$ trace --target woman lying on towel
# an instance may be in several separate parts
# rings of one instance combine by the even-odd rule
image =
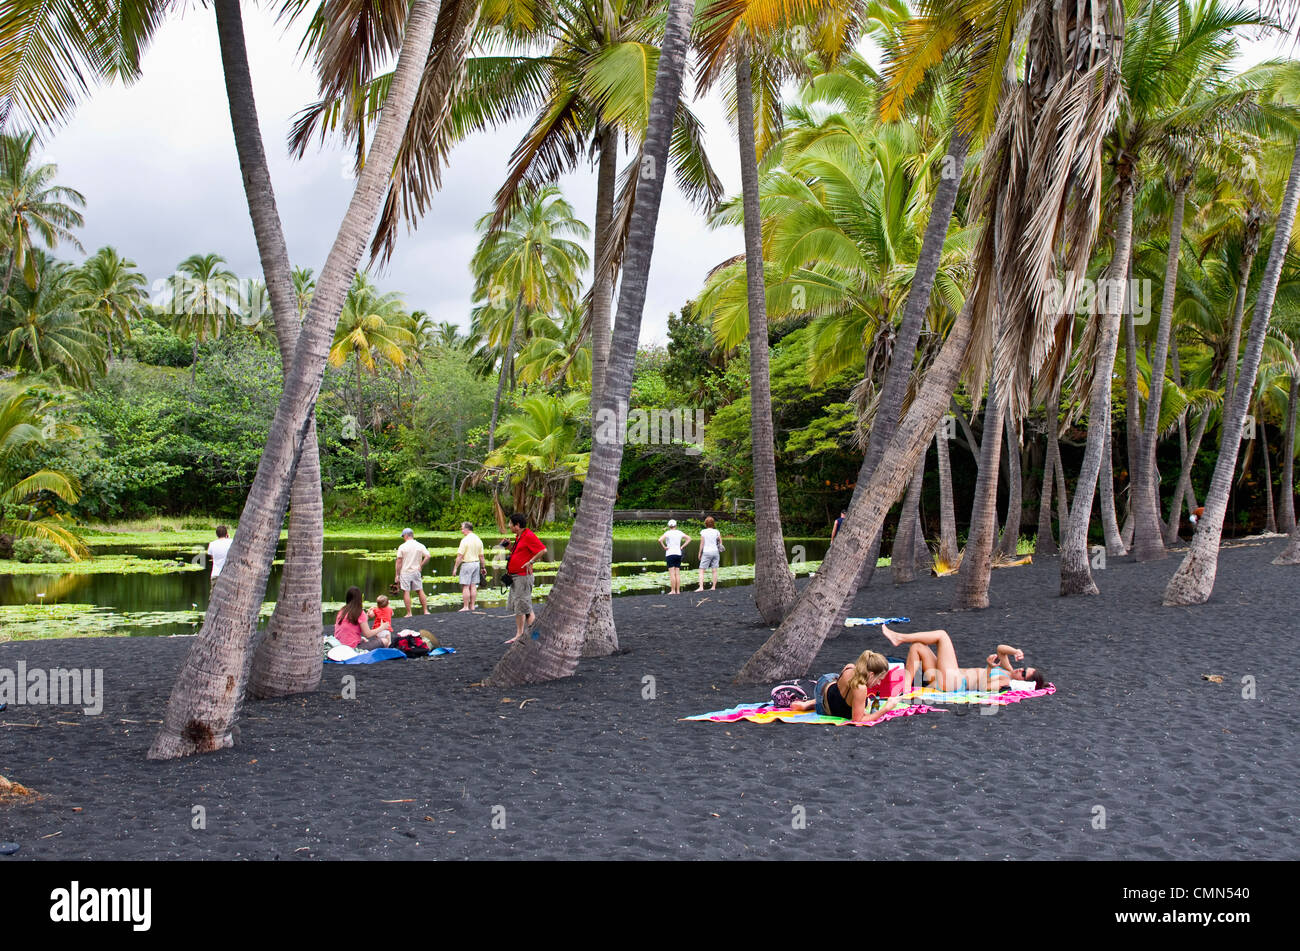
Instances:
[[[861,723],[872,722],[901,704],[893,696],[902,692],[905,682],[898,667],[891,670],[885,656],[871,651],[864,651],[854,663],[844,665],[839,673],[828,673],[819,678],[813,699],[791,702],[790,709],[803,712],[814,710],[817,714],[842,718]],[[866,711],[868,698],[890,697],[884,705],[870,713]]]
[[[359,587],[353,586],[348,589],[345,604],[336,617],[335,626],[335,636],[343,645],[364,651],[390,646],[392,634],[386,623],[376,630],[371,630],[364,608],[363,593]]]
[[[945,691],[1001,691],[1011,689],[1011,680],[1032,681],[1035,689],[1043,689],[1046,684],[1045,675],[1039,667],[1012,667],[1011,660],[1024,661],[1024,650],[1000,644],[995,653],[987,656],[985,668],[964,668],[959,665],[950,637],[946,631],[939,630],[911,633],[899,633],[882,624],[882,633],[896,647],[905,643],[910,645],[905,667],[907,684],[914,684],[917,670],[923,671],[923,685]]]

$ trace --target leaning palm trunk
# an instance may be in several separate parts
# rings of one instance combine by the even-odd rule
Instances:
[[[953,605],[957,609],[982,609],[988,607],[988,589],[991,571],[991,561],[997,530],[997,492],[1000,470],[1000,457],[1003,440],[1001,436],[1005,409],[993,378],[989,384],[979,468],[974,493],[970,529],[962,558]]]
[[[893,354],[887,370],[869,435],[867,448],[849,505],[849,516],[898,427],[912,373],[912,368],[949,226],[955,207],[971,138],[959,128],[953,132],[941,167],[946,170],[936,188],[916,267],[894,343]],[[856,556],[862,560],[852,582],[843,589],[840,602],[821,638],[837,635],[858,591],[869,583],[875,568],[881,540],[878,536],[870,541],[867,548]],[[836,557],[834,541],[827,557]]]
[[[998,551],[1010,558],[1017,554],[1023,500],[1022,469],[1017,435],[1015,425],[1011,420],[1009,414],[1004,414],[1004,427],[1006,431],[1006,457],[1008,469],[1008,495],[1007,510],[1003,533],[998,546]]]
[[[1179,178],[1174,191],[1174,204],[1171,214],[1170,238],[1154,354],[1151,366],[1146,414],[1139,442],[1138,465],[1134,474],[1134,537],[1133,552],[1138,561],[1160,560],[1167,556],[1163,541],[1163,525],[1160,515],[1159,484],[1156,477],[1156,454],[1165,371],[1170,343],[1173,307],[1176,288],[1186,194],[1192,177],[1188,174]]]
[[[314,412],[300,456],[291,494],[288,544],[276,606],[264,637],[254,654],[248,692],[254,699],[315,691],[322,675],[320,658],[323,528],[323,512]],[[299,331],[291,267],[260,132],[238,0],[216,0],[215,8],[233,131],[273,317],[282,365],[286,373],[291,365]]]
[[[612,576],[613,538],[611,525],[588,616],[582,657],[606,657],[620,648],[612,610]],[[614,276],[612,270],[608,273],[595,275],[591,301],[592,345],[592,395],[590,403],[593,423],[598,412],[608,365],[610,344],[610,316]],[[597,262],[596,267],[607,257],[606,245],[611,237],[617,172],[617,133],[613,126],[607,126],[600,136],[600,157],[598,171],[593,261]]]
[[[1226,367],[1227,379],[1225,389],[1224,408],[1230,406],[1234,398],[1238,377],[1239,347],[1244,317],[1246,296],[1255,259],[1261,238],[1262,218],[1262,209],[1252,205],[1246,217],[1243,253],[1229,339],[1229,352]],[[1221,447],[1226,437],[1226,428],[1220,436]]]
[[[948,440],[942,428],[935,437],[938,458],[940,505],[940,530],[939,559],[947,566],[955,565],[959,556],[954,507],[952,478]]]
[[[864,486],[854,500],[831,548],[837,555],[829,554],[803,591],[781,626],[746,663],[735,679],[741,683],[760,683],[806,674],[826,638],[826,634],[843,600],[843,591],[857,576],[861,561],[879,534],[885,518],[909,479],[954,391],[971,334],[971,304],[969,296],[938,356],[927,373],[917,395]]]
[[[755,572],[753,590],[758,611],[765,624],[779,624],[797,596],[784,548],[776,474],[769,366],[769,349],[754,121],[753,96],[749,52],[742,46],[736,52],[736,86],[744,226],[750,354],[751,433],[755,514]]]
[[[906,583],[915,580],[916,560],[916,549],[918,537],[917,524],[921,492],[923,485],[925,456],[922,455],[906,492],[900,514],[898,527],[891,555],[891,573],[895,583]]]
[[[373,145],[324,268],[298,343],[256,475],[241,516],[225,569],[216,581],[204,625],[189,652],[168,701],[163,724],[149,751],[150,758],[164,759],[233,746],[232,732],[244,694],[249,654],[298,459],[311,426],[312,412],[343,303],[381,204],[396,154],[411,112],[420,75],[428,59],[438,7],[438,0],[413,0],[396,69],[376,131]]]
[[[538,637],[520,640],[499,660],[488,681],[495,686],[511,686],[570,676],[576,669],[585,640],[586,621],[611,528],[623,450],[623,434],[613,438],[594,438],[589,467],[571,539],[544,611]],[[669,8],[643,153],[643,171],[638,179],[626,245],[618,308],[597,422],[624,419],[630,391],[663,184],[663,170],[667,169],[669,139],[681,88],[694,5],[690,0],[672,0]]]
[[[1235,385],[1231,404],[1225,407],[1224,432],[1216,466],[1204,504],[1204,515],[1198,523],[1188,554],[1166,588],[1163,601],[1167,605],[1186,605],[1204,603],[1211,595],[1216,574],[1220,539],[1239,448],[1242,422],[1252,394],[1280,275],[1293,227],[1300,194],[1300,140],[1297,142],[1287,186],[1277,220],[1272,248],[1256,299],[1248,342],[1240,374]]]
[[[1106,476],[1101,470],[1105,437],[1110,428],[1110,408],[1112,371],[1117,350],[1121,314],[1124,304],[1124,294],[1106,293],[1107,311],[1098,315],[1101,325],[1096,346],[1096,359],[1091,386],[1088,435],[1084,457],[1067,525],[1062,528],[1060,568],[1060,595],[1097,594],[1098,590],[1092,578],[1087,553],[1088,532],[1099,476]],[[1120,206],[1113,258],[1106,271],[1107,287],[1112,288],[1127,276],[1131,242],[1135,186],[1131,166],[1121,164],[1117,183],[1120,190]]]

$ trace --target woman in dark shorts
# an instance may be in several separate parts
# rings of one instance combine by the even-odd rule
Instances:
[[[888,661],[883,655],[865,650],[854,663],[846,664],[838,673],[828,673],[819,678],[813,699],[791,703],[790,709],[805,712],[812,710],[821,715],[844,718],[859,723],[870,723],[901,704],[895,695],[903,692],[902,674],[891,673]],[[866,712],[867,700],[872,696],[889,698],[886,703],[870,713]]]
[[[666,564],[669,570],[670,580],[670,594],[680,594],[680,569],[682,562],[682,549],[692,541],[687,534],[677,529],[675,520],[669,519],[667,531],[658,539],[666,554]]]

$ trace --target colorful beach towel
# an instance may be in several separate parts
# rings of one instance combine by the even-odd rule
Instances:
[[[770,704],[744,704],[724,710],[683,718],[686,721],[732,722],[743,720],[763,724],[780,722],[802,724],[829,725],[876,726],[897,718],[933,712],[949,712],[939,708],[922,704],[912,704],[899,707],[868,723],[856,723],[848,719],[822,715],[811,712],[796,712],[789,709],[775,708]]]
[[[927,704],[971,704],[1004,705],[1017,703],[1023,700],[1050,695],[1056,691],[1054,684],[1048,684],[1044,689],[1022,689],[1003,692],[977,691],[941,691],[931,688],[919,688],[903,695],[902,699],[913,701],[921,701]]]
[[[871,626],[883,624],[909,623],[910,619],[906,617],[875,617],[871,618],[846,618],[844,623],[846,627],[861,626]]]

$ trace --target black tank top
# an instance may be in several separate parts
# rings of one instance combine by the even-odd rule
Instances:
[[[847,719],[852,718],[852,709],[842,696],[837,682],[833,682],[827,686],[826,695],[826,708],[829,715]]]

